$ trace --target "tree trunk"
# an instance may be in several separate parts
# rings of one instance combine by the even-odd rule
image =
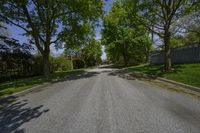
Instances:
[[[150,61],[150,57],[149,52],[146,52],[145,55],[146,56],[145,59],[145,63],[149,63]]]
[[[47,52],[48,53],[44,53],[43,58],[43,75],[48,78],[49,78],[50,74],[50,66],[49,57],[49,53]]]
[[[71,55],[70,54],[70,58],[71,70],[73,70],[73,59]]]
[[[46,33],[47,33],[46,38],[46,43],[44,45],[44,49],[43,64],[43,73],[45,77],[49,78],[50,76],[50,60],[49,62],[50,47],[51,36],[50,29],[50,24],[46,26],[48,27]]]
[[[128,59],[129,61],[128,56],[128,52],[126,42],[124,42],[123,45],[123,52],[122,53],[124,61],[124,65],[127,66],[128,66]]]
[[[147,48],[146,44],[143,44],[145,53],[145,63],[150,63],[150,51],[148,47]],[[140,42],[141,44],[143,43],[141,42]]]
[[[169,31],[166,31],[165,34],[164,38],[165,52],[165,69],[166,71],[170,71],[172,67],[171,60],[171,53],[170,42],[170,38],[171,36]]]
[[[128,58],[124,52],[123,57],[124,61],[124,65],[127,66],[128,64]]]

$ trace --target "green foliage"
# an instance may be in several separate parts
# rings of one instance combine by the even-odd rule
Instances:
[[[185,35],[183,41],[184,39],[184,43],[185,45],[190,44],[195,42],[199,42],[200,43],[200,26],[199,29],[195,29],[197,30],[198,33],[199,31],[199,34],[198,34],[194,32],[189,32],[189,33]]]
[[[164,46],[165,50],[165,57],[164,55],[165,63],[165,69],[170,71],[172,66],[171,61],[171,49],[170,51],[171,45],[171,40],[170,40],[173,34],[177,34],[176,33],[177,30],[172,28],[172,24],[173,24],[180,19],[180,18],[194,10],[195,8],[194,4],[200,0],[139,0],[141,1],[137,1],[140,13],[143,17],[143,19],[139,21],[153,33],[158,35],[163,41]]]
[[[0,81],[5,80],[10,80],[17,77],[31,76],[35,74],[35,70],[34,66],[35,60],[31,52],[33,49],[33,47],[31,45],[27,44],[21,44],[16,40],[15,39],[3,36],[0,35]]]
[[[186,43],[184,41],[185,39],[181,36],[173,36],[170,41],[171,46],[172,48],[182,46]]]
[[[101,46],[100,42],[94,39],[94,37],[91,38],[84,41],[86,42],[79,46],[73,49],[72,48],[68,49],[66,47],[65,51],[65,55],[69,57],[70,58],[72,58],[73,62],[73,66],[75,69],[80,68],[84,68],[88,67],[95,66],[101,63],[101,56],[102,52],[101,50]]]
[[[181,34],[181,37],[183,37],[178,39],[181,39],[183,41],[183,45],[191,44],[192,43],[196,42],[200,42],[200,18],[199,16],[200,12],[200,8],[199,6],[200,2],[195,4],[194,4],[193,8],[195,8],[186,15],[182,17],[176,22],[175,23],[173,27],[174,29],[178,29],[177,32],[178,30]]]
[[[50,66],[50,72],[53,73],[57,72],[58,71],[66,71],[71,70],[71,64],[70,60],[69,60],[65,57],[61,55],[61,56],[56,57],[50,56],[49,58],[51,68]],[[35,56],[35,62],[34,67],[36,71],[35,70],[36,74],[37,75],[41,75],[43,63],[42,56],[39,54]]]
[[[74,69],[78,69],[86,67],[85,66],[85,62],[83,60],[79,59],[74,59],[73,61],[73,65]]]
[[[65,58],[67,57],[62,56],[56,57],[52,57],[51,55],[50,59],[51,67],[51,71],[55,72],[58,71],[66,71],[71,70],[71,61],[67,59]]]
[[[93,40],[90,41],[88,45],[86,45],[86,47],[82,49],[82,54],[84,55],[84,59],[83,59],[85,62],[85,67],[95,66],[101,63],[101,54],[102,54],[100,42],[93,39]]]
[[[181,35],[173,36],[170,41],[171,45],[172,48],[181,46],[188,45],[192,44],[196,42],[199,43],[200,41],[200,37],[198,36],[199,35],[193,32],[188,32],[190,33],[187,33],[183,35],[179,36]]]
[[[83,36],[78,36],[78,34],[77,33],[74,37],[73,34],[73,32],[69,37],[64,35],[64,37],[62,34],[62,38],[65,43],[65,55],[73,60],[73,67],[75,68],[79,68],[95,66],[101,62],[101,46],[100,42],[95,39],[95,27],[89,22],[85,22],[80,25],[83,29],[83,31],[80,31],[82,35]],[[69,39],[70,38],[72,39]]]
[[[140,18],[134,7],[134,3],[128,0],[126,1],[118,1],[114,2],[113,6],[109,13],[109,14],[104,17],[104,22],[103,24],[104,28],[102,31],[102,41],[103,45],[105,45],[107,56],[110,61],[114,63],[124,63],[124,65],[127,65],[133,63],[137,63],[144,62],[145,60],[145,54],[149,54],[148,53],[150,49],[151,45],[148,35],[148,32],[143,25],[134,20]]]
[[[49,76],[49,63],[50,45],[55,44],[62,44],[62,36],[66,36],[66,43],[73,46],[74,45],[83,38],[88,28],[85,24],[89,23],[94,27],[98,19],[101,15],[103,11],[103,1],[99,0],[2,0],[0,3],[1,6],[0,11],[0,21],[4,21],[9,24],[17,26],[25,31],[24,35],[30,36],[32,38],[31,41],[37,48],[41,54],[43,58],[44,75]]]

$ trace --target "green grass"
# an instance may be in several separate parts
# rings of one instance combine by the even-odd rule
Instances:
[[[164,71],[163,68],[165,66],[161,65],[144,65],[128,67],[127,69],[133,71],[148,74],[154,75],[159,77],[163,77],[168,79],[176,81],[190,85],[198,87],[200,87],[200,63],[195,63],[197,64],[181,64],[175,65],[173,66],[174,70],[169,72]]]
[[[57,72],[51,75],[48,79],[43,76],[38,76],[26,78],[10,81],[5,82],[1,83],[0,84],[0,98],[11,94],[25,90],[30,88],[41,84],[46,82],[50,82],[56,79],[59,79],[71,74],[80,73],[84,72],[84,69],[76,69],[78,70],[73,70],[62,72]]]

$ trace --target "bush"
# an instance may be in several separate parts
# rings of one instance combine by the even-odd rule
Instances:
[[[85,66],[85,65],[84,61],[83,61],[79,59],[75,59],[74,61],[73,59],[73,65],[74,69],[84,68]]]
[[[33,49],[32,45],[23,43],[24,44],[19,43],[19,41],[12,38],[9,38],[4,36],[0,36],[0,81],[11,80],[20,77],[25,77],[34,75],[34,64],[35,60],[33,55],[31,53],[34,48]]]
[[[62,56],[56,57],[52,57],[51,55],[50,60],[50,68],[51,72],[60,71],[64,71],[71,70],[71,61]]]

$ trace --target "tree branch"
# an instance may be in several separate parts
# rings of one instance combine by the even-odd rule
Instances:
[[[35,43],[39,51],[43,54],[44,54],[44,50],[43,49],[40,45],[39,38],[41,38],[38,31],[37,30],[33,23],[27,8],[26,5],[22,5],[22,9],[23,9],[25,14],[27,18],[27,20],[30,25],[32,29],[32,34],[35,40]]]
[[[22,26],[14,22],[6,17],[5,17],[0,14],[0,17],[12,24],[22,29],[28,33],[32,32]]]

